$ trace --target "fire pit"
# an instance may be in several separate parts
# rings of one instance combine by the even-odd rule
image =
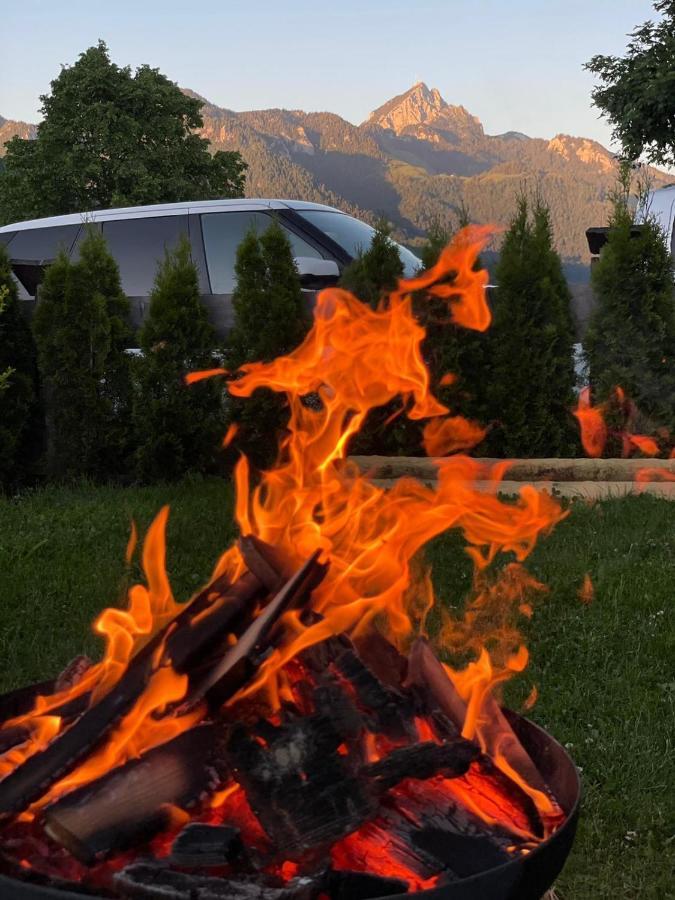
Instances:
[[[166,508],[146,534],[142,555],[145,583],[130,588],[127,610],[105,609],[94,625],[108,646],[97,665],[79,657],[56,680],[0,697],[0,890],[15,898],[115,897],[166,900],[353,900],[414,895],[445,900],[537,900],[551,884],[570,850],[578,815],[579,785],[574,764],[551,736],[498,703],[493,689],[527,665],[528,655],[517,626],[518,616],[532,616],[532,599],[542,588],[520,565],[540,535],[565,515],[548,495],[525,486],[517,503],[503,504],[495,491],[505,467],[486,473],[474,460],[454,455],[441,464],[435,491],[407,478],[385,492],[344,460],[347,444],[370,410],[401,396],[410,418],[428,418],[424,440],[436,455],[461,449],[481,438],[480,426],[452,415],[431,395],[419,348],[425,333],[412,317],[412,291],[447,301],[451,318],[468,327],[487,328],[486,274],[473,268],[486,233],[469,229],[444,251],[436,268],[402,285],[375,311],[341,290],[327,290],[319,297],[313,329],[297,351],[271,363],[245,366],[228,390],[245,397],[262,385],[287,393],[292,414],[277,464],[251,489],[246,458],[236,466],[237,516],[242,536],[219,560],[208,583],[186,605],[174,602],[165,568]],[[426,620],[435,598],[418,554],[428,540],[451,526],[462,529],[476,570],[473,593],[462,615],[445,614],[435,639],[456,663],[444,665],[427,636]],[[491,562],[501,550],[517,559],[498,571]],[[495,480],[492,495],[471,487],[477,478]],[[134,528],[127,558],[136,552]]]

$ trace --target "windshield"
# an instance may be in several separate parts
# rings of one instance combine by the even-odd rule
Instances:
[[[369,225],[353,217],[343,213],[326,210],[297,210],[298,214],[322,231],[354,258],[369,248],[375,230]],[[421,267],[421,262],[414,254],[398,243],[394,242],[398,249],[401,260],[404,266],[404,273],[405,277],[411,277],[417,273]]]

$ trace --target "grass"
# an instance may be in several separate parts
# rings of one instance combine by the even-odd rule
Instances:
[[[529,628],[530,668],[507,692],[508,703],[518,709],[535,683],[541,698],[529,715],[565,743],[583,772],[584,800],[576,846],[556,887],[558,900],[664,900],[674,897],[675,839],[674,763],[675,633],[673,590],[675,583],[675,504],[647,496],[573,505],[570,516],[533,552],[527,567],[552,589],[540,603]],[[50,488],[12,501],[0,500],[0,692],[54,674],[78,652],[97,652],[88,625],[102,607],[119,602],[131,576],[123,561],[130,520],[134,516],[142,532],[164,501],[173,507],[168,530],[168,568],[177,599],[185,599],[208,575],[215,559],[233,536],[230,486],[219,480],[196,480],[168,486],[121,489],[92,487]],[[458,535],[451,534],[435,541],[429,550],[439,594],[445,604],[458,605],[470,582],[470,566]],[[587,571],[596,586],[592,604],[583,605],[576,594]]]

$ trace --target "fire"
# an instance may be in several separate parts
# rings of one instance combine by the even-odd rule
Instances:
[[[438,484],[433,488],[406,477],[389,490],[378,487],[346,458],[350,440],[359,431],[369,411],[399,397],[408,418],[428,420],[424,430],[425,448],[434,455],[452,454],[478,444],[486,432],[478,425],[454,414],[432,394],[421,347],[426,332],[413,316],[413,294],[421,292],[446,302],[449,320],[466,327],[485,331],[491,320],[485,293],[487,272],[473,268],[491,230],[473,227],[463,230],[442,253],[436,266],[416,278],[401,281],[395,291],[374,310],[339,287],[322,291],[317,300],[313,327],[299,348],[271,362],[246,364],[227,385],[232,396],[247,397],[261,386],[286,394],[290,419],[275,466],[253,479],[244,455],[235,466],[236,518],[242,535],[252,534],[273,545],[296,567],[319,549],[330,564],[327,575],[313,594],[315,617],[306,623],[295,610],[284,614],[284,638],[230,704],[254,695],[265,698],[271,715],[293,692],[288,666],[302,650],[341,632],[356,638],[377,623],[400,649],[406,649],[435,601],[428,572],[420,564],[420,553],[428,541],[452,527],[462,530],[476,573],[473,596],[462,618],[443,620],[440,645],[458,658],[468,653],[474,660],[447,671],[466,707],[462,735],[476,739],[502,769],[531,797],[544,816],[556,814],[550,798],[515,772],[501,748],[504,735],[491,721],[488,701],[496,687],[526,667],[529,655],[514,619],[531,615],[530,596],[543,588],[519,566],[541,536],[566,515],[548,493],[524,485],[516,502],[504,503],[496,494],[508,464],[489,466],[457,454],[438,461]],[[182,608],[174,599],[165,569],[167,508],[162,509],[150,528],[143,545],[142,562],[146,581],[129,589],[127,610],[105,609],[93,626],[105,642],[104,658],[73,687],[38,699],[32,712],[7,724],[27,726],[31,742],[0,758],[0,777],[67,726],[56,712],[79,698],[93,704],[118,682],[129,662]],[[186,695],[187,677],[174,671],[159,645],[148,687],[100,747],[39,800],[38,807],[194,726],[205,715],[200,706],[178,716],[173,710]],[[485,800],[489,791],[478,775],[447,780],[447,791],[490,821],[502,821],[498,797]],[[346,839],[334,852],[348,860],[353,841],[360,841],[359,853],[385,854],[387,870],[399,872],[374,824]],[[585,395],[577,411],[588,447],[598,456],[607,437],[603,418]],[[235,544],[218,560],[212,578],[226,574],[235,579],[245,570],[241,554]],[[239,789],[228,786],[213,802],[219,808],[246,801]],[[491,565],[499,553],[512,553],[516,560],[494,581]],[[367,735],[367,758],[376,760],[381,747],[375,735]],[[188,375],[189,382],[227,373],[221,368]],[[434,737],[429,724],[420,719],[418,730],[422,738]],[[493,481],[492,492],[477,491],[476,481]],[[128,561],[136,549],[135,525],[127,549]],[[308,406],[302,398],[314,393],[322,402]],[[237,439],[234,427],[225,437],[225,445]]]

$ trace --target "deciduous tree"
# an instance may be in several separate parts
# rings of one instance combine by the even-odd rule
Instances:
[[[6,144],[5,170],[0,179],[0,217],[4,222],[119,206],[243,196],[245,164],[238,152],[208,152],[208,141],[194,133],[203,123],[200,113],[202,101],[187,95],[157,70],[145,65],[135,71],[112,63],[105,43],[101,42],[85,51],[72,66],[65,66],[51,85],[51,93],[41,96],[43,117],[33,141],[15,137]]]

